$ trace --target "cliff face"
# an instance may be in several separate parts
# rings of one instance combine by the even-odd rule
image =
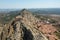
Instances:
[[[3,26],[5,27],[1,27],[2,31],[1,29],[0,36],[0,40],[48,40],[37,28],[37,24],[36,23],[40,21],[32,15],[31,12],[28,11],[24,9],[24,10],[21,11],[18,16],[15,17],[13,21],[10,21],[12,22]]]

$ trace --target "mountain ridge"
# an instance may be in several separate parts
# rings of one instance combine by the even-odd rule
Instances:
[[[1,35],[0,38],[2,40],[48,40],[41,32],[37,30],[36,25],[35,26],[36,21],[37,21],[39,20],[35,18],[31,13],[31,12],[28,11],[24,9],[25,10],[22,10],[19,14],[21,15],[16,16],[9,24],[5,24],[3,29],[0,35]]]

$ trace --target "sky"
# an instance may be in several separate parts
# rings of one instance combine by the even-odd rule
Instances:
[[[10,9],[15,8],[13,9],[17,8],[15,9],[24,8],[60,8],[60,0],[0,0],[0,9]]]

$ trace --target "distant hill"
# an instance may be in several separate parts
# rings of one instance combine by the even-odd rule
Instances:
[[[55,14],[60,15],[60,8],[33,8],[35,9],[31,8],[33,9],[27,9],[30,11],[34,13],[35,14]],[[0,9],[0,13],[9,13],[11,11],[21,11],[21,9]]]
[[[0,13],[8,13],[12,11],[17,11],[21,9],[0,9]]]
[[[60,15],[60,8],[44,8],[36,9],[38,8],[34,9],[28,9],[31,11],[38,14],[55,14]]]

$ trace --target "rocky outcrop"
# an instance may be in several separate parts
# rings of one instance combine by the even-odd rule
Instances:
[[[19,13],[19,15],[15,17],[13,21],[11,21],[11,23],[4,25],[3,29],[0,36],[0,40],[48,40],[37,28],[37,24],[36,24],[39,20],[32,15],[31,12],[28,11],[24,9]]]

